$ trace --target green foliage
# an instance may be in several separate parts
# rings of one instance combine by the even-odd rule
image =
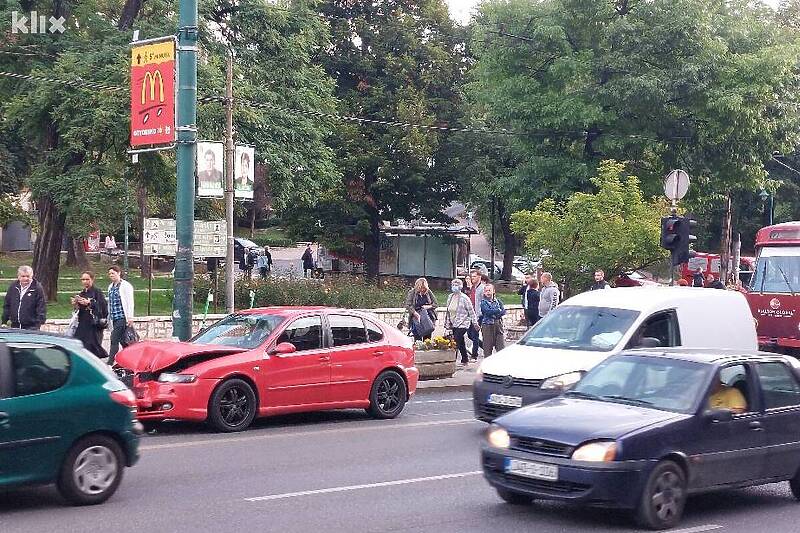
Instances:
[[[525,149],[514,149],[501,163],[511,163],[504,175],[513,176],[533,191],[520,199],[530,201],[534,196],[563,198],[573,191],[585,190],[601,159],[627,160],[629,168],[643,179],[642,188],[648,194],[659,193],[662,177],[672,168],[685,168],[694,180],[686,203],[692,210],[720,219],[724,195],[733,189],[756,193],[766,181],[765,165],[773,150],[791,151],[799,137],[800,70],[798,66],[800,35],[790,22],[790,7],[783,10],[783,20],[757,2],[711,0],[655,0],[651,2],[587,2],[583,0],[513,0],[483,2],[469,44],[476,61],[466,90],[472,104],[472,114],[488,124],[502,124],[524,133],[519,140]]]
[[[254,306],[282,306],[315,305],[348,308],[358,308],[367,309],[385,307],[402,307],[404,303],[407,287],[397,282],[371,282],[359,277],[341,275],[320,280],[288,276],[274,276],[264,280],[239,280],[235,286],[236,308],[249,307],[250,290],[256,291]],[[197,277],[195,281],[195,305],[202,305],[206,300],[210,286],[208,278]],[[224,307],[224,291],[219,291],[217,305]]]
[[[551,271],[556,279],[564,281],[566,292],[580,291],[590,284],[595,269],[604,269],[609,280],[623,272],[644,267],[664,257],[664,252],[660,247],[660,218],[665,209],[663,203],[644,200],[637,177],[624,174],[624,164],[613,161],[602,161],[599,167],[598,175],[590,180],[596,189],[595,193],[576,192],[564,204],[545,198],[533,211],[519,211],[512,216],[512,229],[523,238],[527,252],[538,257],[543,249],[549,254],[544,258],[544,268]]]
[[[33,217],[27,212],[22,209],[11,197],[4,195],[0,195],[0,229],[13,221],[20,221],[27,225],[36,228],[36,223]]]

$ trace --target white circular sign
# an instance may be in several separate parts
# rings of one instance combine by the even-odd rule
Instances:
[[[689,176],[684,170],[672,170],[666,177],[664,183],[664,191],[667,198],[672,201],[681,200],[686,195],[690,183]]]

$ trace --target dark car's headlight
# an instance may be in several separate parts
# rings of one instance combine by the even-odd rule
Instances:
[[[497,448],[506,449],[510,447],[510,436],[506,429],[492,423],[487,432],[487,440],[490,446]]]
[[[580,446],[572,453],[572,459],[577,461],[598,462],[610,462],[614,461],[617,453],[617,445],[615,441],[593,441]]]
[[[161,373],[158,377],[157,381],[164,383],[192,383],[197,380],[197,376],[189,374],[169,373]]]

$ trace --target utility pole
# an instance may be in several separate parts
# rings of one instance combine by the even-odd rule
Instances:
[[[226,114],[225,149],[225,199],[227,244],[225,268],[225,291],[226,309],[228,313],[233,313],[235,309],[234,300],[234,290],[235,286],[234,269],[234,166],[235,151],[233,136],[233,48],[228,52],[227,65],[225,110]]]
[[[184,341],[190,339],[192,332],[193,252],[193,239],[196,151],[197,130],[196,123],[197,83],[197,48],[198,30],[197,23],[198,11],[197,0],[179,0],[178,74],[177,141],[176,153],[177,165],[176,220],[177,251],[175,261],[173,315],[173,335]]]

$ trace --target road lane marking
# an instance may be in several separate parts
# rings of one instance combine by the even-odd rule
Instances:
[[[145,445],[138,447],[142,451],[147,451],[167,449],[174,449],[207,445],[212,444],[221,444],[242,442],[313,435],[347,433],[366,431],[396,429],[410,429],[446,425],[485,424],[472,418],[437,421],[418,422],[402,424],[376,424],[361,426],[320,430],[299,431],[280,433],[273,433],[227,438],[208,439],[160,444]]]
[[[687,528],[676,530],[674,530],[670,533],[700,533],[714,530],[721,529],[725,526],[719,525],[707,524],[709,525],[704,525]]]
[[[472,413],[474,409],[467,409],[465,410],[461,410],[441,412],[431,413],[409,413],[405,416],[414,417],[426,417],[448,415],[468,413]]]
[[[409,405],[419,404],[438,403],[453,402],[464,401],[468,401],[470,402],[474,399],[470,398],[456,398],[452,399],[428,400],[421,401],[417,400],[413,400]]]
[[[245,501],[252,502],[256,502],[276,500],[299,497],[314,495],[334,493],[384,487],[450,479],[461,478],[482,474],[482,470],[465,472],[426,477],[406,479],[382,482],[367,484],[344,486],[313,490],[269,495],[249,498],[245,498]]]

